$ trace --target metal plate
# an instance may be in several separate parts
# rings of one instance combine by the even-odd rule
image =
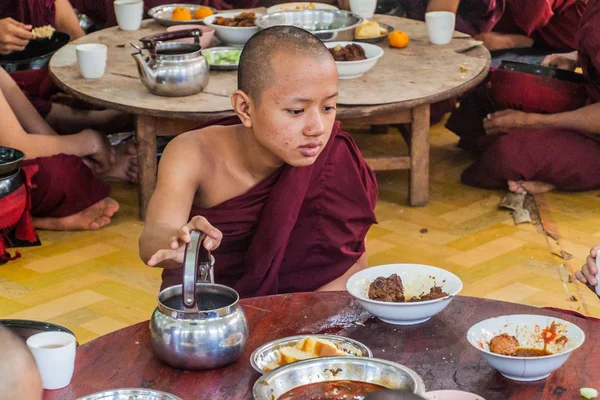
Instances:
[[[387,24],[379,23],[380,26],[387,29],[387,33],[386,34],[374,37],[364,38],[360,38],[355,36],[354,40],[358,42],[369,43],[373,44],[381,42],[387,38],[391,32],[392,32],[396,29],[392,26]]]
[[[12,72],[24,70],[37,69],[46,67],[51,56],[70,41],[70,36],[62,32],[54,32],[53,36],[48,39],[38,39],[30,41],[23,51],[14,52],[7,55],[0,56],[0,66],[8,72]]]
[[[300,335],[279,339],[265,344],[256,349],[251,355],[250,360],[252,366],[257,372],[265,374],[264,368],[270,363],[278,359],[278,348],[294,345],[302,339],[308,337],[318,339],[325,339],[332,342],[341,350],[349,356],[365,357],[369,358],[373,357],[372,351],[365,345],[355,340],[346,337],[333,335]],[[277,371],[280,367],[272,371]]]
[[[209,64],[211,70],[217,70],[226,71],[237,70],[238,68],[239,62],[234,64],[214,64],[210,63],[209,56],[206,54],[217,54],[222,53],[228,51],[237,50],[241,51],[243,47],[239,46],[239,47],[232,46],[230,47],[216,47],[203,50],[202,52],[206,59]]]
[[[0,177],[5,176],[11,175],[17,171],[21,162],[24,158],[24,153],[19,150],[12,148],[8,147],[0,146]]]
[[[328,357],[323,358],[304,360],[281,367],[259,378],[253,386],[253,395],[255,400],[270,400],[278,398],[291,389],[317,382],[347,380],[372,383],[391,389],[407,390],[421,396],[425,395],[425,386],[423,380],[415,371],[400,364],[381,359],[358,357]]]
[[[335,6],[327,4],[316,2],[292,2],[288,3],[285,3],[272,6],[267,9],[268,14],[276,12],[285,11],[293,11],[307,9],[318,9],[335,10],[339,10],[339,8]]]
[[[171,4],[158,6],[153,8],[148,11],[148,15],[161,25],[166,26],[180,25],[193,24],[202,24],[203,20],[194,19],[182,21],[175,21],[171,19],[172,11],[177,7],[183,7],[188,8],[193,16],[197,8],[203,7],[207,7],[201,5],[193,4],[178,4]],[[219,12],[219,11],[212,7],[208,7],[212,10],[214,15]]]
[[[82,397],[76,400],[182,400],[181,398],[165,392],[146,389],[125,388],[127,389],[118,389],[99,392],[86,396]]]
[[[64,332],[75,336],[72,331],[62,326],[42,321],[11,319],[0,319],[0,324],[10,329],[14,333],[26,341],[32,335],[44,332]]]

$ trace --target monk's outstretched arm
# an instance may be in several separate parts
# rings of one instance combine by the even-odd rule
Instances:
[[[78,19],[72,6],[68,0],[56,0],[55,5],[56,14],[55,19],[55,28],[59,31],[67,33],[72,40],[85,36],[85,32],[81,27]]]
[[[600,135],[600,103],[595,103],[576,110],[562,113],[552,114],[534,114],[534,126],[541,128],[562,128],[592,134],[596,134]]]
[[[427,7],[427,12],[446,11],[456,13],[458,9],[459,3],[460,5],[460,0],[430,0]]]
[[[359,271],[368,267],[368,255],[366,250],[361,257],[357,261],[346,273],[333,281],[316,290],[319,291],[346,291],[346,283],[350,277]],[[366,238],[365,240],[365,246],[366,244]]]

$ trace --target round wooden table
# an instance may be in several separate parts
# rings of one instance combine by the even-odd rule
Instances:
[[[512,303],[458,296],[446,309],[423,324],[412,326],[395,326],[384,323],[369,314],[346,292],[323,292],[284,295],[247,299],[241,301],[249,321],[250,337],[245,352],[237,362],[222,369],[198,372],[176,370],[161,363],[151,350],[148,320],[99,338],[78,348],[74,376],[70,386],[64,389],[45,392],[44,400],[73,400],[81,396],[104,390],[129,387],[142,387],[170,392],[185,400],[198,399],[225,400],[252,399],[252,386],[260,375],[252,369],[248,358],[256,348],[269,341],[288,336],[315,333],[332,333],[356,339],[371,348],[375,357],[395,361],[415,370],[423,378],[427,390],[454,389],[476,393],[488,400],[513,399],[533,400],[540,399],[578,399],[580,387],[597,387],[600,380],[599,356],[600,348],[595,342],[600,335],[600,324],[573,316]],[[573,322],[585,331],[587,340],[581,348],[575,351],[567,362],[545,380],[529,383],[520,383],[506,379],[486,364],[479,352],[466,341],[466,332],[471,326],[484,319],[507,314],[545,314]]]
[[[429,44],[425,23],[381,14],[374,19],[407,32],[411,38],[411,44],[405,49],[392,49],[385,41],[380,43],[385,53],[372,70],[360,78],[339,81],[338,118],[346,122],[372,125],[405,123],[410,125],[409,156],[378,156],[367,160],[375,170],[398,169],[410,169],[409,202],[415,206],[425,205],[428,201],[429,163],[429,120],[430,104],[457,96],[481,82],[487,75],[491,59],[488,50],[468,36],[457,32],[452,42],[444,47]],[[63,91],[92,104],[124,111],[135,115],[138,146],[140,193],[140,217],[144,219],[147,206],[156,182],[156,137],[177,135],[198,125],[199,121],[233,114],[229,97],[237,87],[237,73],[212,71],[209,84],[204,92],[190,97],[168,98],[150,94],[139,79],[136,65],[131,55],[134,51],[130,44],[147,35],[164,32],[165,28],[152,20],[144,21],[140,30],[131,32],[122,31],[115,27],[96,32],[76,40],[59,50],[51,59],[49,69],[56,83]],[[75,46],[83,43],[102,43],[108,45],[108,63],[105,75],[101,79],[87,80],[80,76],[76,61]]]

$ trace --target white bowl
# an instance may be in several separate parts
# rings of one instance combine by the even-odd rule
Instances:
[[[258,33],[260,29],[258,26],[246,27],[231,27],[214,24],[214,21],[217,17],[232,18],[242,13],[241,11],[237,12],[231,12],[215,14],[207,17],[203,19],[204,24],[215,29],[216,36],[225,44],[232,45],[244,45],[254,34]],[[264,14],[255,13],[257,18]]]
[[[467,333],[467,338],[470,344],[480,351],[482,356],[490,366],[509,379],[520,381],[532,381],[544,379],[565,363],[573,351],[581,346],[585,340],[585,334],[579,327],[567,321],[553,317],[538,315],[509,315],[488,319],[480,322],[471,327]],[[537,357],[520,357],[508,356],[492,353],[489,348],[489,341],[496,336],[505,333],[509,335],[516,336],[519,341],[520,347],[527,348],[543,348],[544,343],[540,333],[553,322],[558,324],[557,332],[564,334],[569,339],[563,347],[557,346],[553,343],[548,344],[548,350],[556,354]]]
[[[267,9],[267,14],[283,11],[297,10],[306,9],[315,9],[334,10],[338,10],[339,8],[335,6],[327,4],[315,2],[291,2],[289,3],[285,3],[272,6]]]
[[[431,391],[425,393],[425,399],[430,400],[485,400],[484,398],[478,395],[471,393],[462,391],[454,390],[439,390],[437,391]]]
[[[365,43],[353,42],[326,42],[325,45],[329,48],[333,48],[339,45],[344,46],[351,44],[356,44],[362,47],[365,52],[366,60],[352,61],[336,61],[339,79],[349,79],[358,78],[373,68],[376,64],[378,60],[384,53],[383,49],[377,45]]]
[[[443,269],[431,266],[415,264],[390,264],[367,268],[356,273],[347,281],[346,288],[351,295],[355,297],[364,308],[385,322],[397,325],[412,325],[425,322],[448,306],[451,301],[462,289],[462,281],[455,275]],[[424,293],[429,293],[430,288],[435,285],[442,287],[444,292],[450,294],[443,298],[419,302],[405,302],[397,303],[372,300],[367,297],[370,284],[378,277],[388,277],[393,274],[397,274],[402,280],[405,292],[409,296],[414,296]]]

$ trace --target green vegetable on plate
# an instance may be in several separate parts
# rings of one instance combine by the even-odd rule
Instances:
[[[587,399],[597,398],[598,396],[598,391],[592,388],[581,388],[580,391],[581,396],[585,397]]]
[[[209,64],[213,65],[234,64],[238,64],[241,53],[241,50],[227,50],[229,51],[216,52],[206,51],[205,56]]]

